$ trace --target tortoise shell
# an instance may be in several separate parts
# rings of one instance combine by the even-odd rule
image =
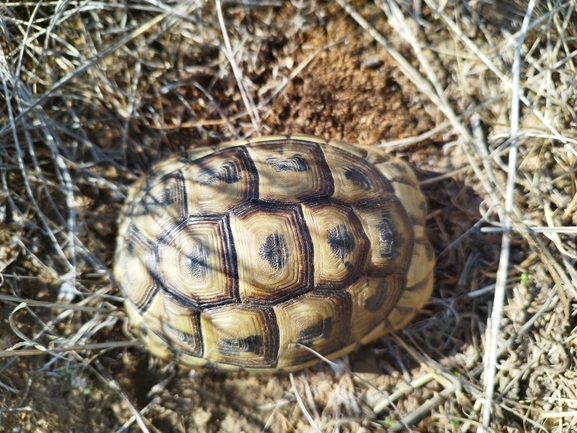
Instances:
[[[194,368],[203,367],[220,370],[291,371],[310,365],[319,359],[314,351],[328,358],[335,358],[408,323],[429,297],[433,283],[434,254],[425,234],[426,205],[415,175],[407,164],[374,148],[362,148],[341,142],[302,135],[262,137],[191,149],[186,156],[175,156],[158,164],[132,187],[120,225],[114,273],[123,294],[129,318],[141,329],[146,344],[154,355]]]

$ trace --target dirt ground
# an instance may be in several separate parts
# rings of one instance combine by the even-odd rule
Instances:
[[[493,307],[501,250],[511,117],[511,72],[515,42],[523,19],[503,19],[505,4],[523,12],[526,4],[504,3],[488,10],[480,3],[421,4],[399,3],[404,22],[379,2],[348,2],[386,41],[386,47],[338,2],[223,2],[221,11],[233,54],[228,56],[215,2],[79,2],[63,6],[8,3],[2,13],[6,40],[2,43],[3,101],[0,97],[0,269],[2,273],[0,323],[0,432],[378,432],[382,431],[473,432],[482,424],[487,322]],[[122,297],[111,276],[118,219],[128,187],[157,160],[192,146],[248,136],[303,133],[370,146],[379,145],[413,164],[428,202],[427,232],[437,256],[434,295],[412,324],[331,364],[321,363],[291,376],[191,371],[153,358],[140,343],[123,310]],[[574,358],[574,305],[577,291],[575,231],[542,233],[536,228],[577,226],[577,160],[574,105],[575,20],[572,7],[539,3],[535,18],[547,16],[525,36],[522,86],[530,104],[521,106],[518,171],[514,194],[516,230],[511,236],[504,309],[498,343],[503,348],[497,366],[490,432],[569,431],[575,427]],[[542,79],[543,59],[552,43],[557,49],[547,64],[552,72]],[[404,30],[411,33],[424,51],[416,52]],[[487,154],[484,158],[477,134],[484,136]],[[395,52],[404,58],[412,69],[400,64]]]

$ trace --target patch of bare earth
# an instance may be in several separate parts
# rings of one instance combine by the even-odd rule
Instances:
[[[10,432],[209,432],[408,431],[431,432],[506,431],[510,432],[571,431],[575,426],[574,308],[577,297],[577,147],[575,133],[575,11],[572,2],[539,2],[528,29],[520,30],[527,4],[508,0],[491,7],[481,3],[324,1],[304,2],[67,2],[6,2],[0,10],[0,273],[0,430]],[[123,311],[122,297],[111,277],[118,217],[129,186],[158,159],[192,146],[248,136],[303,133],[384,148],[414,164],[429,203],[428,233],[437,255],[434,296],[411,325],[337,361],[337,367],[322,363],[297,374],[261,376],[190,371],[153,359],[138,340]],[[487,320],[505,299],[501,316]],[[514,57],[517,44],[522,38],[518,67]],[[490,324],[497,325],[491,341]]]

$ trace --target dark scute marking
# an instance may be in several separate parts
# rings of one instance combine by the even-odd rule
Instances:
[[[405,164],[392,163],[392,166],[398,171],[402,173],[406,173],[407,172],[407,168]]]
[[[191,274],[194,278],[202,278],[207,275],[208,269],[208,250],[205,245],[197,244],[191,250],[184,258],[186,266]]]
[[[135,242],[131,239],[130,238],[127,242],[126,246],[128,253],[132,255],[135,250]]]
[[[393,260],[398,256],[404,240],[401,234],[397,232],[389,212],[383,211],[381,217],[381,221],[378,223],[377,228],[379,235],[379,250],[381,257]]]
[[[355,166],[349,166],[344,168],[345,174],[345,178],[356,186],[361,188],[365,190],[369,190],[371,186],[370,182],[365,172]]]
[[[227,161],[217,168],[210,166],[203,167],[200,171],[198,181],[203,185],[209,185],[220,181],[228,184],[237,183],[240,179],[240,172],[241,170],[238,165],[231,161]]]
[[[190,345],[196,345],[196,342],[194,338],[190,333],[186,333],[180,330],[179,330],[169,323],[165,321],[163,321],[163,326],[171,331],[171,335],[175,337],[180,341],[184,343],[188,343]]]
[[[177,189],[173,187],[165,187],[160,194],[154,196],[150,194],[146,195],[142,202],[143,208],[143,215],[147,215],[151,213],[155,213],[159,209],[170,205],[177,202]]]
[[[302,155],[298,154],[294,154],[293,156],[288,158],[274,157],[268,157],[265,161],[266,164],[271,166],[276,172],[288,171],[299,172],[303,172],[308,170],[309,166],[306,160]]]
[[[289,253],[285,243],[284,236],[277,233],[267,235],[266,241],[259,247],[259,255],[261,259],[266,261],[276,272],[285,266],[289,255]]]
[[[338,226],[330,228],[327,232],[327,241],[330,247],[332,253],[337,259],[344,260],[349,253],[353,250],[355,246],[355,242],[352,236],[349,232],[344,224],[339,224]]]
[[[242,339],[221,339],[219,343],[219,352],[224,356],[238,356],[242,352],[249,352],[261,355],[263,352],[263,340],[261,335],[252,335]]]
[[[298,342],[306,346],[311,346],[313,343],[315,338],[329,338],[331,335],[333,323],[332,322],[332,318],[324,318],[316,324],[312,326],[308,327],[304,329],[299,332]]]
[[[373,313],[379,311],[383,305],[385,301],[386,297],[386,283],[382,281],[378,285],[375,292],[372,296],[368,298],[363,301],[363,309],[369,312]]]

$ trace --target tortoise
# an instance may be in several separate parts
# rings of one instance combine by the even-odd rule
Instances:
[[[160,162],[131,187],[119,224],[114,274],[125,299],[125,307],[130,320],[139,327],[144,340],[152,354],[190,368],[260,372],[292,371],[314,364],[320,357],[335,358],[407,324],[429,298],[433,283],[434,253],[425,233],[426,204],[414,173],[407,163],[380,150],[306,135],[268,136],[198,147]]]

